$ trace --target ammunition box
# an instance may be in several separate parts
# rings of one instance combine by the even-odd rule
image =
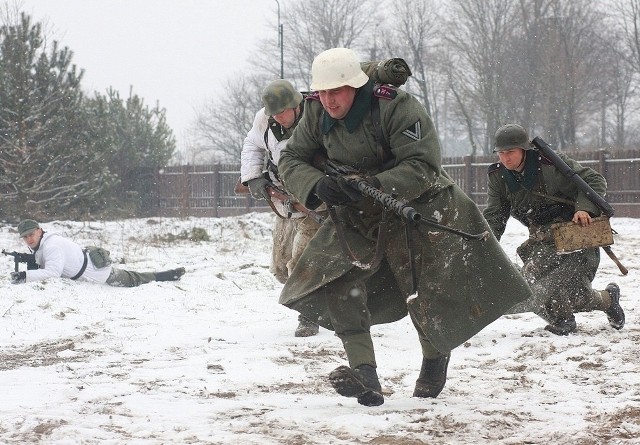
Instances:
[[[554,242],[558,252],[569,252],[589,248],[608,246],[613,244],[613,233],[607,216],[592,218],[592,223],[584,227],[570,221],[568,222],[552,224],[551,229]]]

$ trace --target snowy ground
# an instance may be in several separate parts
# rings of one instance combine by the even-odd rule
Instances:
[[[294,338],[297,314],[276,303],[281,287],[268,272],[272,215],[254,214],[236,218],[131,220],[105,223],[58,222],[44,225],[44,229],[65,234],[84,244],[104,245],[131,270],[160,270],[184,265],[188,273],[178,283],[151,283],[132,290],[59,279],[12,286],[7,277],[13,269],[12,257],[0,257],[0,306],[0,444],[379,444],[640,444],[640,299],[640,219],[613,218],[612,225],[618,232],[613,249],[631,273],[623,278],[612,261],[604,254],[594,287],[601,288],[613,280],[621,286],[628,325],[621,331],[611,330],[603,313],[578,314],[578,333],[560,338],[543,330],[544,323],[532,314],[504,316],[452,353],[447,385],[437,400],[423,400],[410,397],[421,361],[416,335],[408,320],[373,328],[381,381],[388,394],[383,406],[367,408],[334,393],[326,378],[330,371],[345,362],[340,341],[325,329],[313,338]],[[523,227],[510,223],[502,244],[516,262],[515,247],[526,237]],[[0,245],[7,250],[26,251],[13,228],[0,226]],[[166,240],[194,228],[205,228],[213,241]]]

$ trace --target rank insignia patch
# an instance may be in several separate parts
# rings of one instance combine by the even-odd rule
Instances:
[[[404,135],[414,140],[418,141],[422,138],[421,132],[421,128],[420,121],[417,121],[417,122],[402,132]]]

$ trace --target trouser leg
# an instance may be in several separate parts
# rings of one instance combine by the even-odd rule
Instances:
[[[305,217],[297,220],[295,230],[292,236],[290,260],[287,262],[286,266],[290,275],[295,266],[299,260],[307,245],[320,227],[320,225],[310,217]]]
[[[296,221],[294,220],[277,217],[273,229],[272,254],[270,271],[280,283],[285,283],[289,275],[289,271],[287,267],[288,262],[291,260],[293,239],[295,231]]]
[[[422,359],[420,374],[417,380],[413,395],[414,397],[429,398],[433,398],[437,397],[445,386],[447,374],[447,369],[450,357],[450,352],[443,353],[435,348],[428,339],[423,329],[423,324],[419,323],[419,319],[414,310],[410,310],[411,319],[418,333],[423,358]]]
[[[113,268],[109,276],[106,281],[106,284],[119,287],[136,287],[142,284],[145,284],[155,280],[155,274],[151,272],[144,272],[142,273]]]
[[[374,348],[370,333],[370,315],[367,305],[367,297],[364,279],[373,271],[363,271],[354,267],[350,272],[326,286],[326,299],[332,324],[336,334],[342,341],[351,369],[364,364],[376,367]]]
[[[519,253],[525,262],[522,271],[532,290],[534,297],[529,301],[513,309],[530,310],[549,322],[553,322],[560,319],[568,319],[578,312],[588,312],[594,310],[604,310],[607,306],[606,296],[601,292],[593,290],[591,284],[599,264],[599,253],[597,249],[588,249],[583,251],[565,254],[558,254],[553,244],[545,243],[529,243],[528,250],[523,256],[525,243],[519,249]],[[510,313],[520,312],[512,309]]]

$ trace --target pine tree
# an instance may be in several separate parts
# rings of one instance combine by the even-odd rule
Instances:
[[[59,216],[72,217],[84,214],[99,206],[100,196],[113,182],[113,178],[98,151],[94,150],[86,124],[87,118],[83,103],[84,98],[80,86],[83,73],[76,71],[76,66],[71,64],[72,52],[67,48],[59,48],[55,41],[47,52],[40,23],[32,24],[30,16],[22,13],[15,23],[4,24],[0,29],[0,215],[6,219],[29,217],[45,220]]]
[[[176,144],[172,131],[166,122],[165,111],[157,105],[151,109],[145,105],[143,99],[131,92],[125,101],[116,90],[109,89],[106,95],[96,94],[94,98],[86,101],[86,107],[90,117],[92,138],[96,150],[100,152],[105,163],[118,180],[111,194],[112,200],[111,205],[119,208],[131,207],[131,200],[135,200],[135,210],[153,208],[153,188],[154,176],[158,169],[166,165],[172,157]]]

